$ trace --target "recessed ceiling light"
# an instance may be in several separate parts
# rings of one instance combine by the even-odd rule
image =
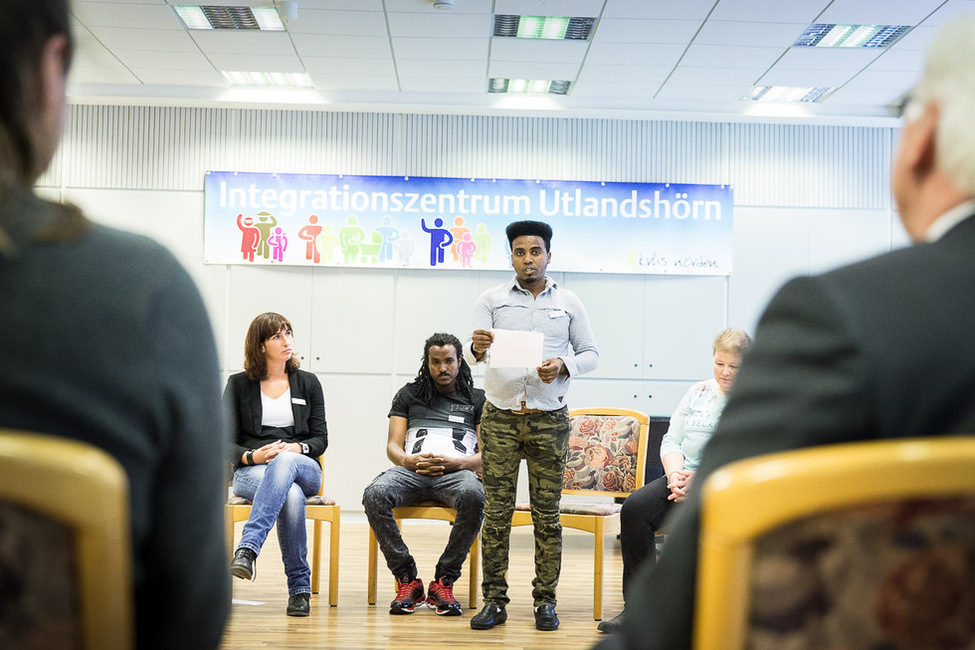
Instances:
[[[272,6],[227,6],[205,5],[176,5],[175,10],[186,27],[192,30],[248,30],[283,31],[285,27],[276,8]]]
[[[589,38],[596,19],[592,17],[561,17],[539,16],[496,15],[493,36],[556,40],[585,40]]]
[[[767,102],[799,102],[808,103],[820,101],[834,89],[827,87],[799,87],[777,86],[755,86],[750,94],[740,99]]]
[[[830,24],[813,24],[794,42],[793,47],[833,47],[856,48],[882,48],[890,46],[911,29],[911,26],[897,25],[852,25]]]
[[[252,72],[232,71],[222,71],[223,75],[232,86],[267,87],[312,88],[314,85],[309,75],[305,73]]]
[[[549,94],[566,95],[571,85],[571,81],[559,80],[537,80],[519,79],[491,78],[489,82],[488,93],[526,94]]]

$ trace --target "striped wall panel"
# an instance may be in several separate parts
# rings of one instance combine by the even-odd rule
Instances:
[[[888,128],[518,117],[401,114],[110,106],[72,106],[62,146],[55,163],[40,182],[45,186],[200,191],[206,170],[221,170],[575,180],[733,184],[737,205],[879,209],[890,208],[888,183],[893,133]]]

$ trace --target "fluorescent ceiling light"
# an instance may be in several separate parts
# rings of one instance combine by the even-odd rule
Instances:
[[[755,86],[749,94],[741,99],[765,102],[799,102],[808,103],[820,101],[833,90],[827,87],[799,87],[777,86]]]
[[[494,36],[555,40],[588,40],[596,20],[592,17],[561,17],[505,15],[495,15]]]
[[[254,6],[180,5],[176,5],[175,10],[187,29],[246,30],[283,31],[285,27],[276,8],[272,6]]]
[[[539,80],[492,78],[489,82],[488,93],[524,94],[551,94],[566,95],[572,82],[561,80]]]
[[[304,73],[252,72],[232,71],[222,71],[223,75],[232,86],[263,87],[311,88],[314,86],[309,74]]]
[[[882,48],[890,46],[911,29],[911,26],[897,25],[852,25],[830,24],[813,24],[794,42],[793,47],[833,47],[856,48]]]

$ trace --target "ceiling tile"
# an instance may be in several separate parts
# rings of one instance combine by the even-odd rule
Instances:
[[[134,68],[132,72],[145,84],[172,86],[193,86],[210,87],[229,86],[222,74],[210,68],[210,70],[190,70]]]
[[[939,27],[952,20],[959,17],[969,15],[975,15],[975,0],[948,0],[937,9],[924,21],[923,25],[927,27]]]
[[[319,36],[304,34],[296,34],[291,37],[296,52],[302,56],[321,56],[341,58],[391,58],[391,53],[388,38],[370,37],[330,36],[326,38]]]
[[[396,70],[391,59],[376,59],[320,57],[303,57],[302,61],[308,73],[336,73],[346,76],[358,74],[374,76],[395,76]]]
[[[848,86],[854,88],[898,89],[905,92],[914,86],[920,77],[920,73],[905,73],[901,71],[893,71],[871,70],[867,69],[850,80]]]
[[[691,84],[724,85],[733,85],[737,84],[750,87],[763,72],[745,68],[692,67],[681,65],[674,69],[672,74],[668,80],[668,84],[673,83],[678,85]]]
[[[375,11],[383,11],[384,0],[304,0],[300,0],[299,15],[300,20],[302,13],[302,9],[337,10],[352,10]],[[412,3],[425,2],[425,0],[399,0]],[[392,4],[393,0],[385,0],[387,6]]]
[[[691,44],[681,60],[681,64],[698,67],[753,67],[767,69],[784,53],[781,48],[703,45]]]
[[[603,10],[604,0],[495,0],[494,14],[549,16],[598,17]]]
[[[591,80],[580,80],[571,87],[571,95],[575,97],[611,97],[644,98],[651,99],[660,87],[660,82],[646,81],[634,81],[627,83],[603,82],[595,79]]]
[[[227,54],[283,56],[294,53],[294,48],[288,35],[284,32],[249,31],[193,31],[191,36],[205,54]]]
[[[654,98],[659,99],[687,99],[713,101],[737,101],[751,90],[751,86],[705,86],[698,84],[676,84],[667,82],[658,92]]]
[[[816,21],[820,23],[853,24],[882,24],[917,25],[944,3],[944,0],[834,0]]]
[[[120,65],[116,68],[94,67],[88,67],[80,66],[73,66],[68,78],[69,90],[71,85],[82,84],[126,84],[137,85],[141,83],[129,70]]]
[[[493,34],[493,21],[490,15],[478,15],[454,13],[443,11],[427,14],[389,12],[388,17],[390,34],[395,37],[431,37],[482,38]]]
[[[453,59],[486,61],[491,38],[473,39],[427,38],[407,38],[399,37],[392,39],[392,48],[396,59]]]
[[[435,9],[432,5],[433,0],[384,0],[385,7],[387,12],[411,12],[424,13],[441,12],[441,10]],[[453,13],[491,14],[493,0],[458,0],[453,8],[447,11]],[[351,3],[356,0],[346,0]]]
[[[901,93],[895,90],[885,89],[863,89],[844,87],[837,90],[821,102],[828,105],[841,104],[884,106],[891,106],[897,103],[901,98]]]
[[[169,52],[198,52],[199,48],[186,31],[150,29],[138,29],[94,26],[89,29],[93,37],[106,47],[131,50],[151,50]]]
[[[182,26],[175,14],[168,6],[160,4],[149,5],[145,4],[114,2],[72,2],[71,7],[71,12],[81,23],[90,26],[165,29],[181,30]]]
[[[396,68],[400,75],[410,75],[414,76],[439,74],[445,77],[457,78],[464,77],[470,77],[480,80],[485,78],[488,66],[486,61],[454,60],[449,59],[443,60],[430,60],[410,59],[410,60],[398,60]]]
[[[924,60],[924,55],[922,51],[915,50],[895,49],[891,49],[881,54],[870,66],[870,70],[899,71],[906,73],[916,73],[923,70]]]
[[[654,20],[608,19],[604,18],[600,20],[592,38],[593,42],[608,43],[633,43],[637,44],[654,43],[676,43],[683,44],[689,42],[693,38],[702,25],[702,21],[696,20]]]
[[[463,93],[486,94],[487,80],[475,78],[455,78],[431,76],[406,76],[400,75],[400,86],[404,92],[455,93]]]
[[[884,51],[873,48],[821,48],[797,47],[788,49],[784,55],[774,64],[772,70],[860,70],[884,55]]]
[[[788,48],[798,39],[807,28],[808,24],[761,22],[740,22],[707,20],[694,40],[694,44],[711,45],[721,45]]]
[[[488,77],[497,78],[540,79],[555,80],[566,80],[571,81],[575,80],[579,72],[579,66],[521,62],[498,62],[492,61],[489,66]]]
[[[935,27],[918,26],[912,29],[897,41],[890,49],[902,49],[922,51],[926,51],[933,43],[941,28]]]
[[[491,61],[525,61],[550,63],[581,64],[585,57],[590,44],[585,41],[555,41],[496,37],[492,40],[491,53]]]
[[[210,61],[217,70],[225,71],[264,72],[301,73],[306,71],[297,56],[280,56],[225,54],[214,54],[209,56]]]
[[[347,91],[368,91],[399,92],[397,80],[393,77],[354,75],[328,75],[320,73],[309,73],[316,87],[324,90]]]
[[[631,64],[672,66],[678,62],[685,51],[685,46],[677,44],[607,44],[593,42],[590,47],[586,60],[586,64],[595,64],[612,65],[624,63]]]
[[[807,25],[815,21],[816,16],[826,7],[830,4],[830,0],[804,0],[800,2],[785,2],[781,0],[721,0],[715,4],[714,10],[710,16],[710,20],[752,21],[778,23],[803,23]]]
[[[207,58],[201,52],[171,52],[162,57],[158,51],[140,50],[115,50],[114,53],[124,65],[130,68],[159,69],[213,70],[213,66]]]
[[[674,67],[668,66],[608,65],[586,65],[579,74],[579,81],[596,82],[603,84],[616,83],[623,85],[636,82],[661,84],[671,73]]]
[[[607,2],[602,18],[647,19],[703,19],[708,16],[715,4],[716,0],[612,0]]]
[[[812,87],[826,87],[833,88],[841,86],[850,80],[857,72],[846,70],[779,70],[773,69],[757,80],[756,85],[765,86]]]
[[[385,16],[382,11],[331,11],[306,9],[300,8],[299,17],[288,24],[288,31],[293,34],[329,34],[359,36],[387,36],[387,30]]]

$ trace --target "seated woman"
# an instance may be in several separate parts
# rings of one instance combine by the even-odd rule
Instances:
[[[665,474],[631,494],[625,501],[621,509],[620,536],[623,565],[623,592],[625,601],[630,581],[644,562],[655,562],[655,535],[665,516],[675,504],[686,499],[704,447],[716,428],[742,359],[752,340],[742,329],[728,328],[719,333],[713,343],[713,378],[693,384],[682,399],[671,419],[669,427],[661,442],[660,454]],[[612,619],[600,622],[598,630],[615,634],[621,627],[625,611]]]
[[[308,616],[310,612],[310,568],[307,562],[305,499],[318,493],[323,478],[317,459],[328,445],[323,390],[315,374],[299,370],[299,361],[293,357],[293,327],[281,314],[265,313],[254,318],[246,334],[244,372],[229,376],[224,395],[235,440],[232,460],[234,464],[233,489],[235,495],[252,501],[253,505],[231,564],[231,573],[238,578],[254,579],[256,559],[271,527],[277,522],[277,530],[289,591],[287,614],[291,616]]]

